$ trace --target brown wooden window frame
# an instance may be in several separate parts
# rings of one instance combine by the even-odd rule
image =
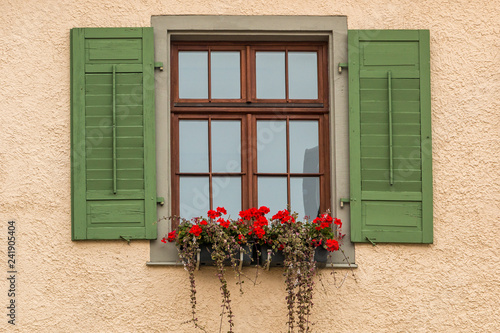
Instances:
[[[330,209],[330,166],[328,84],[327,42],[254,42],[171,42],[171,130],[172,210],[173,215],[180,215],[180,176],[209,177],[209,196],[210,208],[214,208],[212,194],[212,180],[214,176],[242,176],[241,210],[258,206],[258,177],[287,177],[287,202],[290,203],[290,179],[296,177],[319,177],[320,195],[320,212]],[[201,120],[220,120],[232,120],[239,119],[241,123],[241,172],[231,173],[214,173],[211,169],[211,156],[209,140],[209,173],[181,173],[179,169],[179,121],[184,119]],[[286,99],[256,99],[255,53],[259,51],[285,51],[285,60],[289,51],[313,51],[318,53],[318,100],[300,100],[288,98],[288,75],[286,75]],[[210,99],[210,65],[208,71],[208,99],[179,99],[178,51],[196,51],[209,51],[208,62],[210,64],[210,51],[240,51],[240,72],[241,99]],[[257,120],[285,120],[287,124],[287,172],[282,174],[257,173]],[[289,122],[295,120],[318,120],[319,168],[317,174],[290,173],[290,159],[288,130]],[[171,228],[176,228],[174,220]],[[210,130],[208,135],[210,140]]]

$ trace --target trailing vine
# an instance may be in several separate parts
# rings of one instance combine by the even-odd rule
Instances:
[[[189,275],[192,318],[187,322],[192,322],[195,327],[205,331],[198,321],[196,313],[196,294],[195,273],[200,245],[210,248],[211,258],[215,265],[221,293],[221,319],[219,332],[222,331],[223,322],[225,317],[229,326],[228,332],[234,332],[234,315],[231,305],[231,296],[225,274],[227,266],[233,267],[242,293],[241,273],[239,269],[239,254],[245,251],[244,246],[270,246],[273,253],[282,252],[284,257],[284,271],[286,295],[288,332],[306,333],[311,331],[310,317],[313,305],[314,278],[316,271],[316,252],[320,250],[332,252],[339,250],[339,240],[343,237],[339,230],[342,224],[340,220],[332,218],[328,212],[317,217],[312,221],[297,221],[297,214],[290,214],[288,210],[280,211],[269,220],[266,216],[270,209],[264,206],[258,209],[253,208],[240,212],[237,220],[225,219],[226,210],[221,207],[207,212],[208,218],[195,218],[190,221],[182,218],[178,228],[167,235],[161,242],[176,242],[180,257]],[[334,230],[333,225],[337,227],[337,235]],[[272,258],[267,258],[268,266]]]

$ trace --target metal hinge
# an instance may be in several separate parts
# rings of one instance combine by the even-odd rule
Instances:
[[[163,66],[163,62],[155,62],[154,65],[155,69],[157,68],[161,71],[165,70],[164,69]]]
[[[374,238],[373,240],[367,237],[365,237],[367,241],[368,240],[373,246],[376,246],[376,243],[373,241],[377,240]]]

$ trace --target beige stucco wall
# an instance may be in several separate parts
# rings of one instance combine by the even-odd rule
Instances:
[[[231,0],[169,0],[161,1],[131,0],[126,1],[106,0],[85,1],[69,0],[39,1],[1,0],[0,8],[0,276],[7,276],[6,239],[8,218],[17,220],[17,324],[15,328],[7,324],[7,280],[0,280],[0,331],[39,332],[192,332],[191,326],[181,324],[190,317],[187,273],[181,267],[148,267],[149,245],[148,241],[118,242],[72,242],[70,234],[70,186],[69,29],[73,27],[150,26],[151,15],[203,14],[252,15],[347,15],[349,29],[431,29],[431,54],[434,200],[434,245],[356,245],[356,281],[349,275],[341,288],[334,287],[347,271],[337,270],[335,276],[324,270],[315,295],[315,332],[494,332],[500,329],[499,299],[500,291],[499,247],[500,243],[500,112],[499,107],[500,23],[499,0],[419,1]],[[236,332],[285,332],[285,297],[282,270],[260,272],[259,284],[245,283],[245,294],[240,297],[232,279]],[[213,268],[198,272],[199,318],[211,333],[219,330],[219,291]],[[244,273],[253,276],[256,272],[248,267]]]

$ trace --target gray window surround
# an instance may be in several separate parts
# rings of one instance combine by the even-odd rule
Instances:
[[[355,267],[354,244],[350,242],[349,204],[340,207],[340,198],[349,198],[349,151],[348,128],[348,81],[347,72],[338,72],[338,63],[347,63],[347,16],[191,16],[152,16],[151,24],[154,29],[155,62],[163,62],[163,71],[155,70],[156,139],[157,195],[166,199],[163,206],[158,205],[158,217],[171,216],[170,153],[170,41],[328,41],[330,128],[330,147],[333,147],[330,155],[331,175],[331,205],[332,215],[340,218],[343,222],[342,232],[346,234],[342,248],[350,263],[350,267]],[[173,243],[164,244],[160,240],[171,230],[169,220],[163,220],[158,223],[158,239],[150,242],[150,260],[146,265],[157,266],[180,265],[177,249]],[[334,253],[332,260],[334,267],[349,267],[341,253]]]

